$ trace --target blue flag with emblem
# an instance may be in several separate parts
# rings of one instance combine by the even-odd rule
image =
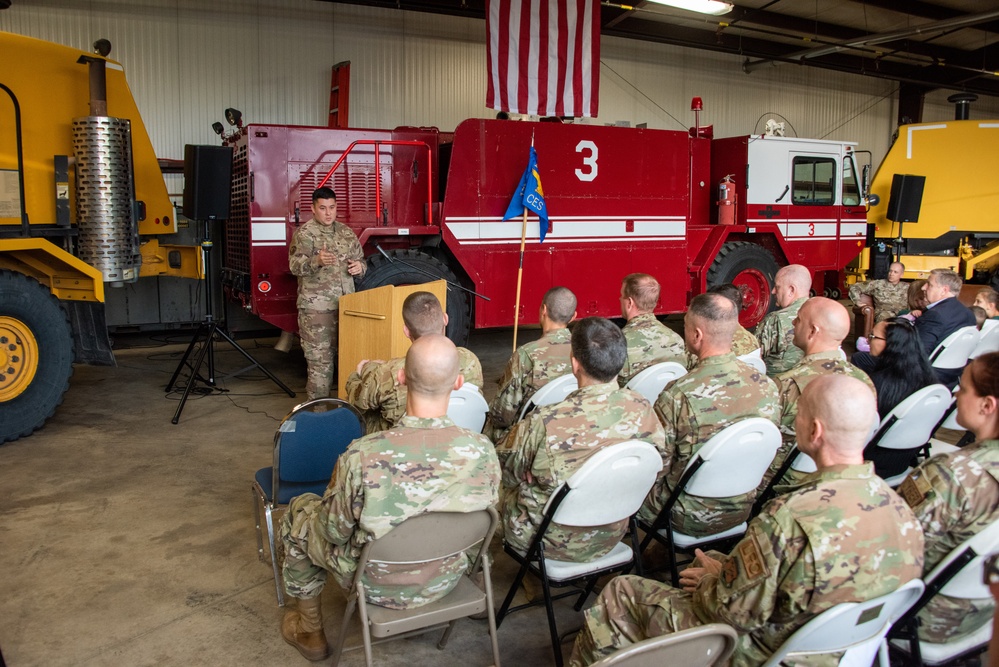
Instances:
[[[530,148],[529,162],[525,171],[521,178],[516,191],[502,219],[507,220],[522,215],[525,210],[538,216],[540,220],[539,236],[540,242],[544,241],[549,224],[548,214],[537,165],[537,155],[533,144]]]

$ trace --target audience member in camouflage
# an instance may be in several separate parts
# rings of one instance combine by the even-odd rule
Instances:
[[[540,407],[526,419],[517,423],[497,448],[503,471],[501,499],[506,543],[523,552],[527,550],[542,521],[545,506],[551,495],[593,455],[607,446],[633,439],[644,440],[660,448],[664,445],[664,432],[647,400],[631,390],[619,388],[615,380],[626,356],[626,342],[620,329],[608,319],[590,317],[577,322],[572,333],[572,368],[580,387],[560,403]],[[622,521],[607,526],[582,528],[551,524],[546,533],[545,555],[553,559],[588,561],[606,554],[621,540],[629,522]]]
[[[869,295],[873,302],[875,318],[875,323],[897,316],[900,312],[908,308],[908,291],[909,283],[901,281],[905,270],[904,265],[899,262],[893,262],[890,266],[887,279],[881,279],[852,284],[849,289],[849,298],[855,304],[859,304],[860,295]]]
[[[442,335],[426,335],[414,342],[406,356],[407,410],[399,425],[385,432],[368,435],[353,442],[338,460],[329,486],[322,498],[309,494],[293,499],[280,528],[286,555],[283,572],[287,594],[299,599],[298,608],[285,613],[281,635],[311,661],[321,659],[329,652],[321,620],[319,598],[328,570],[343,588],[350,587],[361,550],[367,542],[382,537],[407,518],[432,511],[474,511],[497,504],[500,470],[493,446],[485,437],[458,427],[445,415],[451,390],[460,386],[457,352],[453,344]],[[376,572],[377,580],[365,579],[372,604],[401,609],[425,605],[446,595],[471,562],[463,553],[418,568],[395,567]]]
[[[623,387],[636,375],[643,370],[658,363],[672,361],[687,367],[687,357],[683,339],[657,319],[654,313],[660,294],[660,285],[652,275],[635,273],[624,277],[621,288],[621,302],[622,316],[627,320],[623,330],[627,345],[627,356],[618,379],[619,385]]]
[[[795,445],[795,433],[794,429],[798,400],[806,385],[818,377],[831,373],[848,375],[861,381],[876,395],[875,387],[867,374],[846,361],[840,346],[850,330],[850,315],[840,303],[824,297],[814,297],[804,303],[793,321],[795,346],[803,350],[805,355],[794,368],[778,375],[774,378],[780,393],[780,429],[782,433],[782,445],[770,467],[759,489],[765,488]],[[805,474],[788,469],[780,484],[793,484],[803,478]]]
[[[759,340],[739,323],[736,328],[733,338],[732,351],[737,357],[741,357],[760,348]],[[707,293],[715,293],[723,295],[732,300],[741,315],[743,308],[743,289],[731,283],[726,283],[709,288]],[[687,368],[692,367],[697,358],[693,356],[692,363]]]
[[[348,378],[345,387],[347,400],[362,412],[367,434],[385,430],[398,423],[405,411],[407,389],[400,379],[400,373],[404,365],[404,358],[400,357],[386,361],[376,360],[362,360]],[[402,309],[404,335],[414,341],[425,334],[443,334],[446,328],[447,316],[436,296],[428,292],[421,291],[412,293],[405,299]],[[465,383],[473,384],[481,390],[483,383],[483,375],[480,362],[472,352],[465,348],[458,348],[459,360],[459,371]]]
[[[523,407],[534,393],[551,380],[571,372],[569,360],[570,352],[570,333],[567,328],[576,315],[576,298],[571,291],[564,287],[553,287],[546,292],[539,310],[539,322],[543,331],[541,339],[520,346],[510,359],[499,382],[499,390],[490,405],[484,432],[494,442],[499,442],[518,418]]]
[[[821,377],[807,387],[800,403],[797,429],[802,449],[816,460],[818,469],[790,494],[772,500],[750,524],[746,535],[728,556],[697,553],[696,566],[681,572],[682,591],[653,580],[632,576],[616,577],[605,587],[596,603],[585,612],[585,624],[577,639],[569,665],[584,666],[640,640],[715,622],[731,625],[740,635],[731,663],[738,667],[760,665],[796,630],[820,613],[840,603],[863,601],[889,593],[922,574],[923,536],[911,509],[862,460],[864,441],[876,417],[874,398],[853,378],[833,375]],[[810,657],[808,665],[836,665],[834,656]]]
[[[655,403],[655,411],[666,430],[666,443],[662,452],[664,469],[638,514],[645,521],[654,521],[678,483],[685,467],[700,448],[714,435],[729,425],[746,418],[761,417],[777,422],[778,400],[777,388],[771,380],[744,362],[737,360],[731,352],[732,335],[737,324],[734,302],[719,294],[702,294],[693,299],[684,320],[685,339],[688,348],[698,355],[699,361],[690,372],[667,385]],[[675,529],[693,536],[706,535],[733,527],[746,520],[756,495],[755,490],[748,494],[723,498],[706,498],[683,494],[674,507],[671,523]]]
[[[999,418],[996,413],[999,400],[999,353],[991,353],[974,359],[964,370],[957,396],[957,422],[978,435],[978,442],[954,452],[935,456],[916,468],[899,488],[899,492],[912,507],[924,530],[926,541],[924,570],[928,573],[959,545],[999,519]],[[994,606],[993,599],[967,600],[937,594],[919,614],[921,640],[937,643],[955,641],[991,622]]]
[[[308,377],[306,391],[308,399],[328,397],[333,379],[338,345],[338,305],[340,296],[355,292],[354,278],[363,276],[367,267],[357,236],[349,228],[335,220],[337,204],[333,189],[323,187],[313,191],[313,218],[300,227],[294,234],[289,249],[289,269],[298,279],[298,296],[297,300],[299,332],[306,361]]]
[[[797,315],[799,309],[809,295],[812,281],[810,272],[803,265],[788,265],[779,270],[776,276],[773,290],[779,310],[768,314],[760,324],[757,330],[757,338],[759,342],[762,356],[767,368],[767,375],[773,376],[793,368],[803,356],[803,351],[793,344],[793,320]]]

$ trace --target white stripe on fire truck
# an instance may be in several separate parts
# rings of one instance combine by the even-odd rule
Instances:
[[[637,241],[680,241],[685,240],[683,236],[634,237],[630,236],[623,238],[619,236],[606,237],[573,238],[557,239],[548,234],[544,243],[617,243]],[[461,245],[520,245],[520,236],[515,238],[499,240],[460,240]],[[527,235],[527,240],[532,241],[538,239],[538,235]]]
[[[682,237],[685,232],[685,223],[682,217],[672,219],[660,217],[656,218],[615,217],[611,219],[592,217],[578,217],[571,220],[564,218],[552,218],[553,230],[548,238],[557,239],[613,238],[620,239],[635,239],[639,237],[662,238]],[[455,222],[455,218],[449,218],[444,222],[459,241],[486,240],[497,240],[513,238],[519,239],[517,221],[495,222],[481,220]],[[530,221],[528,225],[528,234],[533,238],[537,237],[537,221],[532,231]],[[632,231],[627,231],[627,222],[633,223]]]
[[[287,243],[283,241],[277,241],[275,242],[254,242],[250,245],[254,247],[269,246],[286,246]]]
[[[278,222],[258,222],[259,218],[255,218],[251,223],[251,239],[254,241],[286,241],[286,226],[284,221]]]

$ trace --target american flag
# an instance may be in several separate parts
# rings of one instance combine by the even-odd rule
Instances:
[[[488,72],[487,107],[507,112],[546,116],[597,117],[599,78],[599,39],[600,29],[599,0],[489,0],[487,18],[487,52]]]

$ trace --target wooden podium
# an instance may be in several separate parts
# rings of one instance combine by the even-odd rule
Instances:
[[[446,313],[447,282],[443,280],[433,282],[399,287],[385,286],[341,296],[339,303],[339,335],[337,396],[344,400],[346,396],[345,385],[350,373],[354,372],[358,363],[364,359],[379,359],[384,360],[405,355],[411,343],[403,331],[402,306],[404,301],[412,292],[425,291],[435,295]]]

